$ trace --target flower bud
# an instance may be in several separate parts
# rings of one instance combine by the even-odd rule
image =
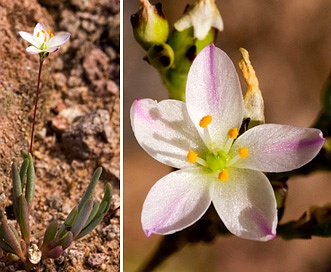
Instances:
[[[146,51],[154,44],[165,43],[168,38],[169,32],[169,27],[168,22],[164,15],[162,11],[162,5],[159,3],[155,5],[151,5],[148,0],[140,0],[140,4],[139,8],[137,12],[131,16],[131,22],[133,29],[134,36],[136,40]]]
[[[155,44],[151,46],[147,53],[147,58],[148,62],[158,70],[162,70],[167,69],[171,67],[174,61],[174,53],[171,47],[167,44],[163,43],[164,44]]]

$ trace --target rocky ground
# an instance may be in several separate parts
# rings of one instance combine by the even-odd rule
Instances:
[[[11,201],[10,165],[12,161],[21,162],[20,152],[28,150],[32,112],[38,71],[38,56],[28,55],[24,50],[29,45],[16,34],[20,29],[31,33],[36,23],[41,22],[50,27],[53,32],[66,31],[71,33],[70,41],[58,51],[45,60],[42,76],[40,103],[38,109],[37,129],[33,153],[35,161],[37,180],[35,200],[31,216],[32,234],[37,241],[42,237],[46,226],[53,220],[63,221],[72,208],[78,203],[86,188],[95,169],[99,166],[103,166],[103,173],[95,192],[95,199],[102,199],[104,185],[109,182],[113,188],[112,213],[90,234],[77,241],[67,250],[66,254],[55,260],[46,260],[35,269],[39,271],[119,271],[120,241],[120,221],[118,208],[120,201],[119,169],[120,153],[119,141],[120,127],[119,89],[120,61],[120,0],[71,0],[67,1],[29,0],[3,0],[0,4],[0,175],[1,182],[0,189],[1,207],[6,209],[8,219],[14,219],[10,213]],[[3,251],[0,260],[0,271],[16,271],[20,269],[20,264],[9,260]]]

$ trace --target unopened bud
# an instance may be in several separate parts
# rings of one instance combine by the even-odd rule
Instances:
[[[168,22],[166,18],[162,11],[162,5],[159,3],[155,5],[151,5],[148,0],[140,0],[140,4],[139,8],[137,12],[131,16],[131,22],[133,29],[134,36],[136,40],[146,51],[154,44],[165,43],[168,37],[169,33],[169,27]]]
[[[171,47],[167,44],[163,43],[164,44],[156,44],[151,47],[150,48],[147,53],[147,59],[150,64],[158,70],[164,70],[169,68],[172,66],[174,59],[174,53]]]
[[[242,57],[239,62],[239,66],[242,72],[244,78],[248,86],[247,90],[244,96],[245,114],[244,118],[250,118],[251,121],[250,126],[253,124],[252,126],[265,123],[264,110],[264,103],[261,91],[260,90],[258,80],[256,76],[255,71],[250,61],[248,51],[241,47],[240,50]]]

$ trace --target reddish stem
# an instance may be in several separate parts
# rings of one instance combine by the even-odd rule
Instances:
[[[34,136],[34,131],[36,116],[38,101],[39,94],[40,90],[40,82],[42,67],[43,63],[43,59],[41,56],[40,60],[39,71],[37,83],[36,97],[35,99],[34,112],[32,126],[32,130],[31,134],[30,145],[29,151],[32,155],[33,148]]]

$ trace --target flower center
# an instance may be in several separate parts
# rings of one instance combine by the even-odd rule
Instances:
[[[187,154],[187,158],[190,163],[197,164],[207,168],[216,173],[219,180],[223,182],[229,180],[229,172],[228,168],[233,166],[236,162],[249,156],[249,152],[248,148],[244,147],[239,147],[237,156],[231,157],[228,154],[235,140],[238,136],[239,132],[237,128],[232,128],[227,132],[228,139],[222,149],[215,151],[216,150],[211,150],[202,158],[195,152],[191,149]],[[210,141],[208,127],[212,121],[212,116],[208,115],[202,118],[198,125],[204,129],[204,135],[208,137],[208,141]]]
[[[225,169],[226,167],[227,161],[229,160],[229,156],[224,152],[225,151],[219,150],[217,154],[209,153],[208,152],[205,159],[208,166],[212,171],[216,171]]]
[[[47,43],[49,40],[50,39],[54,37],[54,34],[49,30],[51,29],[47,29],[46,32],[43,28],[41,31],[37,32],[37,34],[36,35],[40,42],[41,40],[42,42],[40,46],[40,50],[46,50],[47,48]]]

